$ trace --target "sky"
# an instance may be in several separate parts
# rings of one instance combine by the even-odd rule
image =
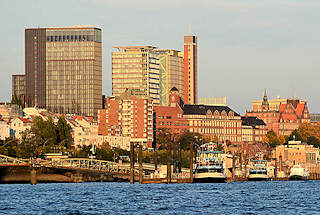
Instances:
[[[0,15],[1,28],[0,33],[0,101],[11,101],[11,74],[24,74],[24,29],[36,27],[63,27],[77,25],[93,25],[102,28],[103,50],[103,94],[111,96],[111,54],[114,46],[149,45],[165,49],[183,50],[183,35],[189,35],[189,24],[192,34],[198,36],[198,59],[199,97],[227,97],[227,104],[235,111],[241,114],[250,109],[252,100],[262,98],[265,89],[269,98],[292,98],[295,93],[298,98],[306,99],[311,113],[320,112],[320,29],[319,25],[320,15],[320,0],[314,0],[161,0],[156,1],[152,0],[1,0]]]

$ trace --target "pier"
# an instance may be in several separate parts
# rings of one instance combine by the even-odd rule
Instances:
[[[143,163],[141,159],[136,163],[126,163],[122,164],[113,162],[94,159],[82,158],[69,158],[50,161],[46,160],[34,160],[13,158],[4,155],[0,155],[0,166],[1,170],[0,183],[29,183],[34,184],[44,182],[74,182],[97,181],[125,181],[138,182],[142,184],[159,183],[193,183],[192,164],[190,163],[191,168],[182,168],[182,172],[178,173],[173,171],[173,166],[170,161],[165,165],[159,165],[155,164]],[[312,164],[307,164],[306,167],[310,173],[309,180],[320,180],[320,164],[314,163]],[[236,176],[235,173],[238,166],[233,166],[227,169],[231,173],[227,178],[227,182],[242,181],[248,181],[247,174],[243,173],[243,176]],[[276,165],[275,174],[269,178],[273,181],[277,180],[280,181],[288,180],[288,169],[285,175],[279,175],[279,172],[283,172],[284,168],[280,165]],[[233,158],[232,165],[236,165]],[[141,158],[141,153],[138,153],[138,157]],[[244,167],[243,171],[247,171]]]

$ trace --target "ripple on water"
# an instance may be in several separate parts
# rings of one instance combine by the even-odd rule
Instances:
[[[0,214],[207,214],[306,214],[318,214],[319,211],[316,203],[320,200],[319,193],[320,182],[316,181],[309,181],[307,182],[235,182],[223,184],[152,184],[144,185],[124,183],[100,183],[60,184],[39,184],[35,186],[18,184],[14,185],[0,184]]]

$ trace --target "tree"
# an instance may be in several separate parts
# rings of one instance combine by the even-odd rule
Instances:
[[[290,135],[287,139],[287,141],[296,140],[298,141],[302,141],[302,138],[300,134],[296,128]]]
[[[17,151],[17,156],[23,158],[27,159],[28,158],[33,158],[39,156],[41,156],[43,149],[43,148],[39,139],[39,136],[36,136],[31,133],[27,130],[22,133],[22,138],[18,146]]]
[[[23,102],[20,97],[15,94],[12,96],[12,98],[11,103],[14,104],[18,105],[20,109],[21,108],[24,108],[24,106]]]
[[[56,126],[57,132],[57,140],[61,145],[62,146],[68,149],[70,148],[73,141],[73,139],[71,133],[72,129],[70,125],[68,124],[67,123],[64,117],[65,116],[60,116]]]
[[[298,141],[304,142],[311,145],[318,147],[320,146],[320,127],[312,124],[310,123],[303,123],[299,125],[298,129],[296,129],[292,132],[288,138],[288,140],[293,140],[293,137],[295,137],[295,140],[300,140]]]
[[[270,145],[272,147],[276,147],[276,146],[281,144],[281,142],[279,138],[273,130],[269,130],[271,131],[268,131],[266,135],[267,141]]]
[[[161,129],[157,129],[156,142],[159,147],[158,148],[159,150],[164,149],[166,149],[166,144],[171,141],[171,131],[170,133],[169,129],[163,128],[159,128]]]
[[[313,136],[319,140],[320,140],[320,129],[319,127],[314,125],[310,123],[304,123],[300,124],[297,130],[301,137],[301,141],[304,142],[309,142],[307,141],[309,137]]]
[[[184,151],[185,150],[189,149],[191,143],[194,144],[194,143],[200,145],[201,145],[202,141],[202,137],[203,138],[201,134],[188,131],[184,131],[180,136],[178,141],[181,145],[181,147]]]
[[[319,148],[320,144],[320,140],[314,136],[310,136],[309,138],[308,136],[307,143],[310,145],[312,145]]]

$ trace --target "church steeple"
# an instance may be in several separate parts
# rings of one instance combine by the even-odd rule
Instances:
[[[262,110],[268,110],[269,109],[269,105],[266,91],[265,89],[262,103]]]

